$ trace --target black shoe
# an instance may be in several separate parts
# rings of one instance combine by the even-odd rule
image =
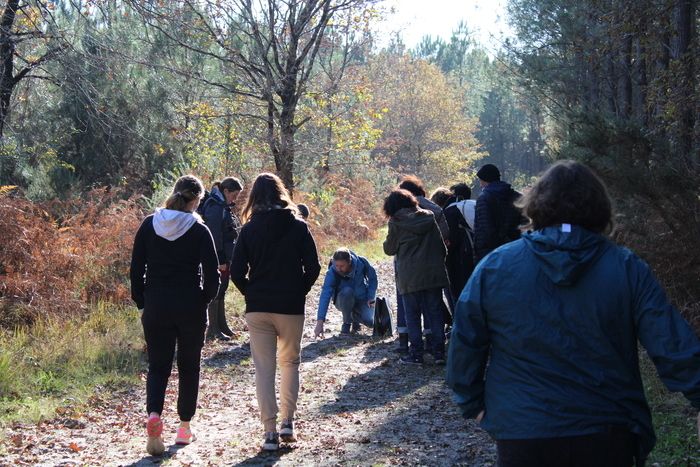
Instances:
[[[400,356],[400,362],[405,364],[418,365],[422,365],[423,363],[423,358],[422,356],[406,354]]]
[[[351,329],[351,333],[355,334],[359,333],[361,329],[361,325],[358,323],[352,323]]]
[[[439,354],[434,356],[434,361],[435,365],[437,365],[442,366],[446,364],[446,361],[444,355],[441,355]]]
[[[279,435],[282,442],[291,443],[296,442],[297,440],[294,434],[293,420],[284,419],[281,424],[280,429]]]
[[[350,324],[343,323],[341,326],[340,335],[350,335]]]
[[[267,451],[275,451],[279,449],[279,434],[275,432],[266,432],[264,442],[262,446],[262,450]]]

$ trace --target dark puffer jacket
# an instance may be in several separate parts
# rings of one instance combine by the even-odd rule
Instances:
[[[448,282],[445,264],[446,248],[432,212],[427,210],[412,208],[405,208],[400,210],[389,220],[387,237],[383,244],[384,252],[388,255],[396,255],[395,263],[398,292],[402,295],[423,290],[447,287]]]
[[[475,262],[478,262],[489,253],[498,247],[520,237],[519,226],[523,220],[520,211],[513,204],[521,195],[505,182],[499,181],[491,183],[484,188],[476,203],[474,238],[474,244]]]

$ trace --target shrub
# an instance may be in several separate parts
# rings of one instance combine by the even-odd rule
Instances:
[[[46,203],[33,203],[25,199],[15,190],[11,193],[0,191],[0,229],[5,237],[0,245],[0,328],[32,323],[39,316],[66,316],[86,311],[88,304],[103,300],[126,304],[129,298],[129,290],[126,282],[134,233],[143,215],[134,199],[120,199],[118,194],[107,189],[92,190],[83,198],[76,198],[65,201],[54,200]]]

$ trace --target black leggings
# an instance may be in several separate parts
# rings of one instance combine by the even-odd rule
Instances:
[[[148,301],[142,317],[142,323],[147,346],[148,362],[147,389],[147,413],[162,413],[168,380],[171,373],[174,354],[177,343],[177,363],[179,378],[177,409],[181,421],[190,421],[195,413],[198,394],[201,352],[203,346],[206,326],[206,310],[191,310],[187,312],[179,312],[173,309],[167,310],[160,307],[149,307]]]
[[[498,467],[621,467],[644,466],[644,460],[638,457],[638,443],[637,436],[622,428],[614,427],[605,433],[557,438],[526,439],[512,440],[497,440],[498,458]]]

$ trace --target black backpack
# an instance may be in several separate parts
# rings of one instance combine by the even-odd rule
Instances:
[[[522,235],[519,227],[523,222],[523,217],[520,210],[513,205],[522,195],[518,192],[512,189],[507,198],[496,198],[493,207],[494,218],[499,222],[499,228],[497,234],[498,245],[502,245],[518,239]]]
[[[383,297],[377,297],[375,304],[374,322],[373,333],[373,337],[383,337],[392,336],[393,332],[391,322],[391,316],[387,300]]]

